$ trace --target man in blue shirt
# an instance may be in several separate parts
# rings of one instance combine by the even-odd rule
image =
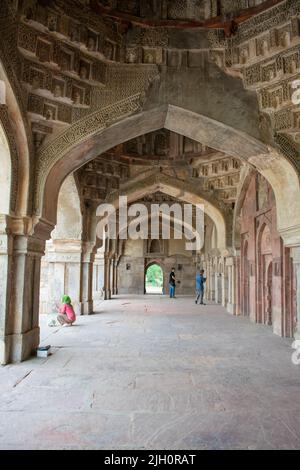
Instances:
[[[199,271],[201,272],[197,272],[196,277],[196,298],[195,303],[197,304],[200,298],[200,304],[202,305],[206,305],[203,303],[204,289],[204,285],[206,281],[206,279],[204,276],[204,271],[203,269]]]

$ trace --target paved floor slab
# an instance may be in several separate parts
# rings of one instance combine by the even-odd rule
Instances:
[[[32,358],[25,363],[0,367],[0,449],[300,449],[300,366],[293,365],[291,359],[291,339],[277,338],[267,326],[251,324],[246,318],[230,316],[222,307],[216,305],[196,306],[192,298],[184,297],[172,300],[163,296],[121,296],[100,304],[98,313],[80,317],[72,328],[47,327],[45,317],[41,317],[41,342],[52,346],[52,355],[45,359]]]

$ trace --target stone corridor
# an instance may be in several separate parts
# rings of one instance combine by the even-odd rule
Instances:
[[[300,367],[291,363],[291,340],[275,336],[269,327],[251,323],[244,317],[230,316],[224,308],[216,305],[196,306],[192,297],[180,297],[172,301],[167,297],[153,296],[122,296],[100,303],[96,315],[79,317],[76,326],[69,328],[50,328],[45,325],[45,316],[41,316],[42,344],[52,344],[52,355],[45,359],[32,358],[24,363],[0,367],[0,449],[296,449],[300,449]]]

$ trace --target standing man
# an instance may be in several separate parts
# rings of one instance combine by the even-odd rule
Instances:
[[[169,276],[169,288],[170,298],[175,298],[175,268],[173,267]]]
[[[206,281],[206,279],[204,276],[204,271],[203,269],[199,271],[197,271],[196,278],[196,298],[195,303],[197,304],[200,297],[200,304],[202,305],[206,305],[203,303],[204,289],[204,285]]]

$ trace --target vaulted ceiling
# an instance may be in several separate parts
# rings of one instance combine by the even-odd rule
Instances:
[[[111,149],[84,166],[77,171],[77,176],[83,200],[97,202],[105,199],[110,192],[120,190],[130,181],[139,182],[140,178],[158,172],[170,177],[185,181],[188,187],[189,182],[196,185],[215,199],[232,209],[235,203],[240,179],[240,170],[244,165],[241,160],[229,156],[223,153],[207,147],[193,140],[164,129],[162,129],[128,141]]]

